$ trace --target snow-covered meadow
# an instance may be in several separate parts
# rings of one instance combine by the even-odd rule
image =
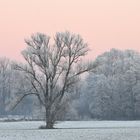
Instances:
[[[42,129],[42,130],[38,129],[38,127],[45,124],[42,122],[37,122],[31,121],[33,122],[1,122],[0,125],[0,140],[119,140],[139,140],[140,136],[140,121],[75,121],[59,122],[54,126],[58,129],[46,130]]]

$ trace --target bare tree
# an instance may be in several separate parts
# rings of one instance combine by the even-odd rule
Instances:
[[[8,98],[10,93],[9,87],[10,85],[9,81],[10,79],[10,63],[9,59],[5,58],[0,58],[0,109],[1,115],[5,115],[6,113],[5,108],[6,110],[6,98]]]
[[[27,63],[26,65],[15,64],[15,69],[18,70],[23,71],[26,75],[26,77],[32,86],[32,88],[27,90],[17,101],[15,106],[20,103],[21,100],[25,97],[31,95],[35,95],[39,99],[40,103],[44,106],[45,110],[46,125],[45,128],[53,128],[55,122],[57,118],[57,116],[61,111],[64,101],[67,97],[67,94],[70,93],[72,88],[77,81],[78,83],[79,77],[80,75],[93,69],[97,65],[90,63],[83,63],[82,59],[87,53],[89,49],[87,43],[84,43],[83,39],[78,35],[72,34],[68,32],[63,32],[65,33],[56,33],[56,34],[52,41],[50,41],[50,37],[40,33],[31,36],[31,39],[25,41],[28,47],[22,52],[22,54]],[[53,42],[53,44],[49,43]]]

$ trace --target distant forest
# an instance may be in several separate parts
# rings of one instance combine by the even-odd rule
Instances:
[[[99,64],[96,68],[86,74],[78,80],[73,88],[72,92],[66,94],[68,100],[64,104],[63,112],[61,114],[58,118],[58,120],[90,120],[94,119],[105,120],[133,120],[140,119],[140,53],[132,50],[127,50],[123,51],[115,49],[112,49],[108,52],[106,52],[97,57],[94,62]],[[37,98],[33,96],[29,96],[23,99],[19,105],[14,108],[14,104],[18,99],[17,97],[21,95],[27,89],[31,88],[26,75],[20,71],[16,71],[13,67],[13,61],[6,58],[0,58],[0,117],[2,118],[11,115],[23,116],[28,118],[37,119],[43,119],[44,117],[43,113],[44,109],[37,99]]]

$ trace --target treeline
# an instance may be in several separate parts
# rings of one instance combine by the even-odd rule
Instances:
[[[82,89],[79,99],[73,102],[73,106],[78,116],[82,119],[86,118],[95,119],[104,119],[111,120],[111,119],[115,120],[140,119],[140,54],[137,52],[130,50],[122,51],[114,49],[113,48],[110,52],[106,52],[103,54],[97,57],[96,62],[100,64],[98,67],[87,76],[85,83],[83,82],[81,87]]]
[[[10,115],[23,116],[27,117],[30,116],[34,116],[33,113],[36,109],[36,105],[38,109],[38,104],[37,99],[35,102],[33,97],[28,97],[23,100],[15,109],[14,106],[14,105],[18,99],[18,97],[22,96],[23,92],[24,94],[25,89],[30,88],[28,82],[28,81],[25,76],[24,73],[18,72],[20,71],[15,71],[13,67],[13,62],[6,58],[0,58],[0,118],[6,117]]]
[[[89,72],[87,76],[75,84],[75,86],[71,94],[67,94],[67,100],[70,102],[66,102],[64,106],[63,112],[58,119],[63,120],[85,120],[94,119],[117,120],[140,119],[140,53],[130,50],[122,51],[113,49],[110,51],[104,53],[96,58],[95,63],[98,63],[98,65],[93,71]],[[23,73],[19,71],[15,71],[13,67],[13,62],[5,58],[1,58],[0,61],[0,117],[11,115],[19,115],[30,116],[34,118],[43,118],[43,115],[40,116],[44,110],[38,101],[36,97],[32,96],[27,97],[14,109],[15,104],[18,99],[26,90],[31,88],[27,78]]]

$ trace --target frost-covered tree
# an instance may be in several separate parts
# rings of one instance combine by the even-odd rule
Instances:
[[[44,107],[45,110],[46,128],[53,128],[55,122],[57,118],[57,116],[61,114],[62,109],[64,109],[66,101],[67,101],[68,93],[72,93],[71,92],[75,84],[79,80],[79,76],[84,73],[89,71],[95,67],[95,64],[89,63],[82,63],[82,58],[87,54],[88,50],[88,45],[83,40],[80,35],[72,34],[68,32],[62,33],[56,33],[56,34],[52,41],[50,41],[50,37],[40,33],[31,36],[31,39],[25,40],[28,47],[22,52],[22,54],[27,63],[26,65],[19,65],[15,64],[15,69],[22,71],[26,74],[26,77],[31,86],[30,90],[28,89],[24,92],[23,96],[19,98],[16,104],[20,103],[23,98],[30,95],[36,95],[40,102]]]
[[[113,49],[109,52],[107,52],[97,57],[98,58],[94,61],[101,64],[95,68],[89,75],[87,78],[87,83],[84,90],[85,92],[81,95],[79,102],[81,102],[80,100],[86,100],[86,104],[85,105],[90,112],[90,114],[92,118],[110,119],[135,119],[140,118],[140,110],[139,112],[140,104],[140,71],[140,54],[137,52],[129,50],[123,51]]]
[[[28,104],[32,101],[28,98],[25,98],[27,99],[23,101],[27,104],[23,104],[17,107],[13,112],[8,109],[11,104],[12,101],[17,99],[14,93],[18,93],[19,89],[23,88],[22,86],[22,82],[25,81],[22,77],[23,77],[23,73],[22,76],[20,73],[22,72],[14,71],[11,66],[12,62],[7,58],[0,58],[0,117],[6,117],[11,114],[14,114],[18,115],[23,114],[21,115],[26,114],[27,110],[23,109],[29,107],[30,109],[30,106],[26,105]],[[27,114],[30,114],[31,110],[30,112]]]
[[[32,112],[33,112],[35,107],[32,105],[34,104],[33,101],[34,97],[26,97],[19,106],[16,107],[15,104],[15,102],[17,102],[20,96],[21,97],[27,90],[31,90],[31,86],[27,79],[26,80],[26,75],[19,71],[15,71],[13,68],[13,63],[11,64],[10,79],[10,95],[9,100],[8,100],[6,109],[8,113],[9,114],[13,115],[17,115],[21,116],[20,115],[25,117],[32,116]]]
[[[10,95],[10,88],[9,90],[10,82],[10,60],[6,58],[0,58],[0,115],[4,116],[6,113],[6,102],[8,99]]]

